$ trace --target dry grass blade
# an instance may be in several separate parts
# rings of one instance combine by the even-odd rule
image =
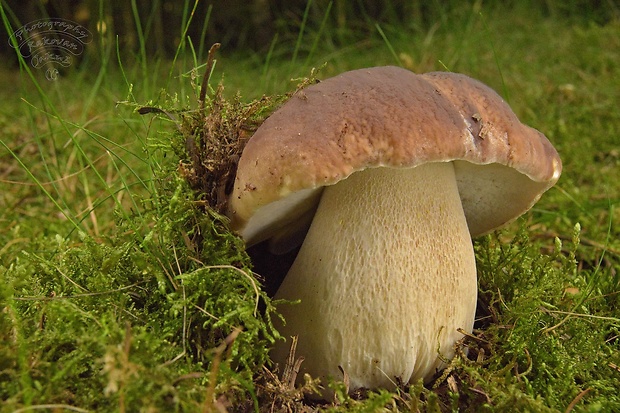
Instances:
[[[228,347],[229,349],[242,330],[236,327],[213,352],[215,352],[215,356],[213,360],[209,376],[209,384],[206,390],[205,403],[203,407],[203,413],[209,413],[215,410],[221,411],[219,402],[215,398],[215,390],[220,363],[221,363],[223,354]]]
[[[202,113],[205,108],[205,103],[208,86],[209,81],[214,64],[215,54],[222,44],[216,43],[211,46],[211,47],[208,53],[208,57],[207,66],[203,77],[203,81],[201,85],[199,100],[200,104],[200,109]]]
[[[587,388],[578,394],[569,405],[565,411],[565,413],[570,413],[584,396],[593,389],[591,388]]]
[[[291,390],[295,388],[295,382],[301,365],[305,358],[301,357],[295,361],[295,356],[298,340],[298,336],[293,336],[292,339],[288,357],[286,363],[282,377],[282,382],[286,386]]]

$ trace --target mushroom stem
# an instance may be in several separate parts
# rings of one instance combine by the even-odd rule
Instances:
[[[426,164],[412,168],[372,168],[357,172],[337,184],[325,188],[314,219],[298,255],[276,295],[277,299],[302,300],[299,304],[280,306],[287,324],[279,330],[286,337],[298,334],[297,356],[305,357],[301,371],[326,380],[330,376],[341,380],[338,365],[347,373],[351,389],[384,387],[392,389],[397,379],[404,383],[421,378],[429,380],[442,365],[440,357],[450,358],[454,355],[453,344],[462,337],[457,328],[471,332],[475,313],[477,289],[474,253],[458,190],[452,162]],[[280,342],[271,355],[282,367],[288,354],[288,345]]]

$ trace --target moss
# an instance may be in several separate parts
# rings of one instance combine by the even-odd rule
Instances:
[[[141,106],[139,113],[152,113],[175,120],[176,131],[162,133],[158,138],[149,140],[142,149],[148,154],[155,177],[146,197],[134,193],[131,212],[117,207],[115,232],[99,239],[81,232],[75,240],[58,235],[45,237],[30,245],[30,252],[23,252],[7,267],[0,268],[3,284],[4,311],[0,313],[1,351],[4,355],[0,392],[7,408],[48,404],[73,406],[96,411],[192,411],[232,405],[259,408],[254,378],[268,361],[268,350],[279,336],[270,322],[275,310],[253,271],[242,240],[228,230],[227,219],[219,213],[225,206],[225,190],[234,176],[236,161],[249,131],[290,95],[280,95],[243,103],[238,95],[229,100],[224,97],[222,84],[209,96],[202,95],[198,110],[176,110],[177,98],[168,96],[166,109]]]
[[[576,256],[578,252],[579,229],[577,225],[571,244],[566,248],[556,239],[554,252],[549,255],[540,254],[541,244],[530,241],[524,228],[508,242],[499,234],[487,237],[476,244],[480,283],[483,315],[480,319],[470,344],[475,349],[470,358],[483,354],[483,364],[458,362],[465,375],[458,377],[470,389],[476,389],[488,398],[488,409],[493,411],[565,411],[568,402],[587,390],[588,404],[600,406],[605,411],[614,411],[620,407],[620,399],[615,391],[609,391],[620,386],[620,377],[614,376],[609,363],[618,358],[617,338],[612,339],[620,321],[610,309],[600,312],[597,300],[586,300],[588,281],[595,271],[577,271]],[[617,294],[617,284],[599,284],[597,295]]]
[[[216,392],[243,399],[253,394],[252,375],[267,361],[267,349],[277,336],[269,321],[273,308],[252,273],[241,242],[227,231],[222,217],[214,213],[206,215],[196,207],[189,188],[179,178],[168,182],[171,192],[164,189],[159,193],[158,207],[143,212],[142,218],[153,225],[142,235],[125,229],[125,223],[120,222],[119,235],[102,241],[82,234],[79,243],[71,243],[58,236],[40,240],[48,252],[39,254],[25,253],[8,268],[2,268],[4,305],[1,315],[3,366],[0,393],[8,406],[56,403],[79,406],[97,411],[138,410],[146,406],[165,411],[191,411],[206,403],[202,386],[212,386]],[[215,349],[238,329],[235,340],[229,341],[224,352],[217,353]],[[220,370],[213,383],[210,374],[217,357]]]

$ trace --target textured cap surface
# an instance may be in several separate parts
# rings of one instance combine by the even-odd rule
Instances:
[[[521,123],[500,96],[482,83],[460,74],[438,72],[419,75],[398,67],[378,67],[347,72],[301,90],[265,121],[248,142],[240,159],[234,189],[229,200],[229,214],[233,228],[241,232],[248,243],[254,243],[270,237],[281,227],[312,213],[322,187],[334,184],[357,171],[372,167],[411,167],[430,162],[455,162],[458,184],[471,235],[480,235],[515,218],[533,205],[539,197],[557,181],[561,172],[561,161],[556,151],[542,133]],[[495,164],[490,169],[482,165]]]

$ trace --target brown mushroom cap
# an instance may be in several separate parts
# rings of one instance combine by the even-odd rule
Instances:
[[[521,123],[500,96],[484,84],[460,74],[437,72],[418,75],[399,67],[377,67],[347,72],[301,90],[263,123],[247,144],[240,159],[233,192],[230,197],[228,214],[234,229],[238,230],[250,245],[272,237],[290,224],[302,225],[302,217],[312,214],[323,187],[337,183],[357,171],[375,167],[407,168],[431,162],[454,162],[459,191],[471,235],[477,237],[513,220],[531,207],[545,191],[555,184],[561,174],[561,161],[555,149],[542,133]]]

